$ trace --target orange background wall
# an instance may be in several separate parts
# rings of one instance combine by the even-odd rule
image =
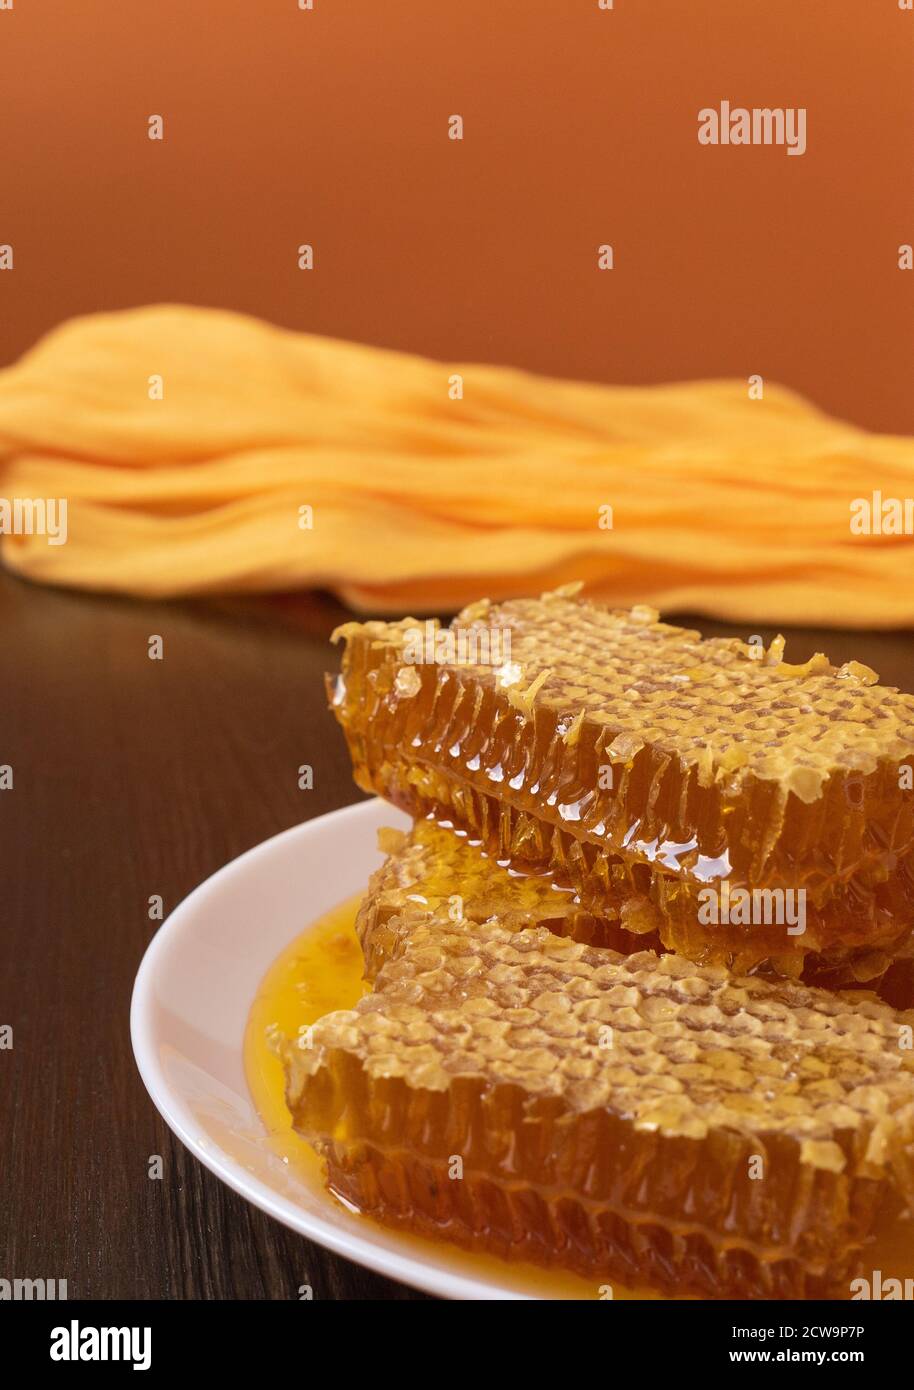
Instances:
[[[450,361],[479,359],[602,381],[638,382],[759,372],[800,389],[831,411],[879,429],[914,432],[914,273],[897,270],[897,246],[914,240],[914,16],[890,0],[617,0],[609,13],[592,0],[316,0],[310,13],[285,0],[18,0],[0,15],[0,242],[14,245],[15,270],[0,274],[0,360],[10,361],[53,323],[73,314],[158,300],[227,305],[299,328],[423,352]],[[697,144],[697,110],[725,99],[742,106],[806,106],[809,150],[800,159],[779,148],[704,148]],[[595,248],[604,241],[615,247],[615,270],[598,273]],[[463,143],[447,140],[447,117],[457,112],[466,120]],[[301,241],[315,245],[314,272],[295,268]],[[165,142],[147,140],[147,116],[165,116]]]

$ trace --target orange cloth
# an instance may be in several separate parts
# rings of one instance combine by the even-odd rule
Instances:
[[[871,434],[827,417],[790,391],[765,382],[763,400],[751,400],[744,381],[711,381],[635,388],[571,383],[499,367],[439,363],[400,353],[290,332],[230,312],[161,305],[64,323],[0,376],[0,496],[68,499],[68,542],[54,546],[41,535],[5,537],[4,563],[36,581],[141,595],[177,595],[319,586],[332,588],[354,607],[380,613],[447,609],[484,595],[496,599],[584,579],[590,592],[622,605],[646,601],[666,613],[687,608],[737,620],[885,626],[914,622],[914,536],[853,535],[849,508],[856,497],[914,497],[914,441]],[[454,374],[463,378],[463,399],[448,396]],[[612,529],[600,529],[601,508],[612,507]]]

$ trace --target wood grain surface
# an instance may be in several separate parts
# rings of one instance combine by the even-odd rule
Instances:
[[[309,1283],[319,1299],[421,1299],[423,1295],[367,1272],[289,1232],[219,1183],[170,1134],[142,1087],[129,1046],[128,1011],[135,972],[156,926],[147,915],[150,894],[163,895],[166,914],[197,884],[235,856],[285,828],[359,799],[340,733],[326,712],[322,675],[337,662],[327,637],[345,611],[322,595],[152,604],[33,587],[0,572],[0,763],[13,766],[13,790],[0,791],[0,1023],[14,1027],[14,1047],[0,1053],[0,1278],[66,1278],[70,1298],[195,1299],[295,1299],[299,1285]],[[836,662],[855,658],[876,667],[885,682],[914,690],[913,634],[801,631],[788,636],[788,660],[824,649]],[[296,770],[305,762],[314,768],[314,789],[299,791]],[[148,1180],[149,1155],[164,1156],[164,1181]],[[154,633],[164,638],[164,661],[148,659],[148,640]],[[736,630],[693,618],[708,635]]]

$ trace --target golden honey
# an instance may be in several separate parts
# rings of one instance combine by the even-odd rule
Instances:
[[[354,1006],[365,992],[362,952],[354,931],[354,922],[362,894],[344,902],[309,927],[274,962],[260,986],[249,1013],[244,1040],[245,1073],[256,1107],[270,1135],[291,1140],[291,1147],[301,1155],[308,1149],[291,1130],[291,1118],[285,1102],[283,1069],[277,1048],[278,1039],[299,1036],[299,1031],[331,1011]]]

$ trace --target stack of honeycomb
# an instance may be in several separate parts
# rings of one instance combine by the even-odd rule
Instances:
[[[909,951],[914,919],[914,813],[903,770],[914,757],[914,699],[878,685],[874,674],[854,662],[835,670],[823,656],[792,668],[776,642],[767,653],[663,625],[650,610],[614,613],[563,594],[465,610],[429,659],[414,622],[347,624],[342,674],[330,683],[331,704],[347,736],[358,783],[416,816],[411,836],[387,835],[388,861],[372,880],[357,923],[373,990],[352,1013],[330,1015],[285,1052],[288,1100],[297,1129],[325,1155],[332,1189],[380,1219],[465,1244],[594,1276],[713,1296],[809,1297],[845,1291],[881,1211],[909,1200],[914,1176],[914,1014],[899,1013],[858,986],[878,987]],[[748,917],[728,910],[741,894],[754,905]],[[500,652],[497,663],[481,660],[482,638]],[[804,906],[801,915],[772,911],[789,899]]]

